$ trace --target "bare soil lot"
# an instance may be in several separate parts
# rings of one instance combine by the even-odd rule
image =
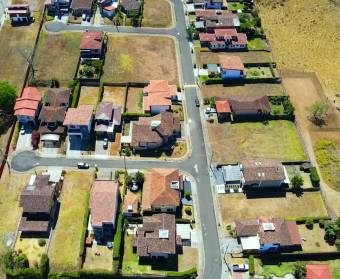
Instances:
[[[55,78],[59,81],[61,86],[67,86],[74,75],[79,57],[79,48],[81,33],[74,32],[53,34],[44,32],[42,32],[38,45],[34,62],[34,64],[37,70],[37,74],[36,78],[45,80]]]
[[[197,65],[197,66],[202,67],[204,63],[205,64],[211,64],[209,63],[215,64],[219,63],[219,56],[222,55],[235,56],[239,56],[241,59],[243,63],[267,62],[272,62],[271,52],[261,51],[229,52],[228,53],[224,52],[220,52],[202,51],[196,53]]]
[[[172,23],[172,16],[171,12],[172,6],[171,6],[169,1],[167,0],[145,0],[144,3],[143,17],[142,24],[143,27],[166,28],[167,28],[171,27]]]
[[[106,86],[105,85],[104,90],[102,101],[108,102],[112,102],[114,106],[119,106],[124,107],[125,95],[125,87],[116,87]]]
[[[137,88],[129,87],[128,92],[127,100],[127,104],[126,111],[134,113],[135,112],[140,112],[140,113],[144,111],[143,108],[143,89],[141,88]]]
[[[267,124],[261,122],[227,123],[212,123],[208,124],[208,130],[211,147],[213,151],[213,161],[217,163],[234,163],[246,158],[256,158],[277,159],[283,161],[305,161],[306,157],[295,127],[293,122],[282,120],[269,121]]]
[[[321,196],[319,192],[305,192],[302,196],[298,197],[295,194],[289,193],[284,197],[280,197],[248,199],[244,194],[237,194],[219,195],[218,200],[220,209],[225,227],[226,225],[231,223],[236,219],[253,218],[257,218],[260,216],[275,216],[284,218],[287,217],[297,217],[320,216],[328,216]]]
[[[175,43],[173,39],[166,37],[149,36],[117,35],[109,35],[106,57],[105,61],[103,79],[104,81],[119,82],[148,82],[152,79],[164,79],[168,80],[170,84],[179,84],[177,67]]]
[[[202,85],[202,92],[204,97],[214,97],[219,96],[224,97],[241,96],[239,97],[246,96],[254,96],[261,97],[266,95],[269,96],[278,96],[284,94],[284,90],[281,84],[264,84],[266,83],[260,84],[248,84],[237,86],[210,85]]]
[[[82,86],[81,88],[79,100],[78,105],[93,105],[95,109],[98,102],[99,88],[97,87],[90,87]]]

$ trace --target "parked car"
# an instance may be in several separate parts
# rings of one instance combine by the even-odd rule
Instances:
[[[20,135],[24,135],[25,133],[25,129],[23,125],[20,130]]]
[[[82,20],[85,21],[86,19],[86,14],[82,14]]]
[[[248,264],[234,264],[233,267],[233,271],[247,271],[249,268]]]
[[[108,148],[108,138],[104,138],[103,143],[103,148],[106,149]]]
[[[84,162],[79,162],[77,165],[78,169],[89,169],[89,167],[90,167],[88,163]]]
[[[200,102],[198,98],[195,98],[195,103],[196,107],[200,107]]]

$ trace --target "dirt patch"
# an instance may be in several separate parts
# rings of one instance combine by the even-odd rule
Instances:
[[[302,197],[298,197],[294,194],[288,192],[285,197],[277,197],[257,199],[247,199],[244,194],[240,194],[218,195],[219,206],[221,211],[225,229],[226,225],[231,223],[236,219],[253,218],[257,218],[260,216],[273,216],[285,218],[286,217],[298,217],[321,216],[327,216],[327,214],[323,201],[319,192],[305,192]]]
[[[153,79],[163,79],[168,80],[170,84],[179,84],[177,67],[175,43],[173,39],[167,37],[145,36],[136,36],[130,35],[126,36],[114,35],[109,35],[106,57],[105,61],[103,79],[104,81],[119,82],[148,82]]]
[[[231,97],[236,96],[240,97],[253,96],[261,97],[266,95],[267,96],[278,96],[284,94],[284,89],[281,84],[244,84],[246,85],[236,86],[210,85],[202,85],[202,92],[204,97],[214,97],[218,96],[225,97]]]
[[[78,106],[81,105],[93,105],[95,110],[98,101],[99,89],[98,87],[88,87],[85,86],[81,87],[80,97],[79,99]]]
[[[119,133],[116,133],[115,136],[115,141],[110,143],[110,155],[115,156],[119,155],[119,154],[121,147],[121,135],[123,134]]]
[[[181,271],[185,271],[198,266],[198,250],[195,248],[188,247],[184,246],[183,249],[183,254],[179,254],[178,265],[178,270]]]
[[[168,0],[145,0],[144,3],[143,17],[142,24],[143,27],[166,28],[170,27],[172,23],[172,17],[171,10],[172,8]]]
[[[124,107],[125,97],[125,87],[117,87],[105,86],[104,89],[102,101],[108,102],[112,102],[114,106],[119,106]]]
[[[129,87],[128,92],[127,100],[127,104],[126,111],[129,112],[135,113],[136,112],[141,113],[144,111],[143,108],[143,89],[141,88],[137,88]]]

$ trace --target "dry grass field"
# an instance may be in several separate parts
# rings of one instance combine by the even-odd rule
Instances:
[[[55,78],[60,81],[61,86],[67,86],[74,75],[79,57],[79,48],[81,33],[72,32],[68,33],[53,34],[42,32],[41,37],[39,41],[34,64],[37,70],[37,79],[48,79]]]
[[[327,95],[332,97],[335,93],[340,91],[340,69],[339,65],[340,57],[340,31],[339,27],[340,23],[340,0],[312,0],[308,1],[296,0],[281,1],[283,5],[274,5],[275,0],[259,0],[260,15],[264,29],[274,53],[275,60],[278,62],[278,67],[285,70],[306,71],[315,71],[320,79]],[[336,99],[340,104],[340,98]]]
[[[105,85],[104,90],[102,101],[108,102],[112,102],[114,106],[119,106],[123,107],[124,106],[125,94],[125,87],[114,87],[106,86]]]
[[[175,43],[173,39],[167,37],[145,36],[140,36],[126,35],[122,36],[118,35],[109,35],[107,50],[102,81],[119,82],[148,82],[152,79],[168,79],[170,84],[179,84],[178,75]]]
[[[144,3],[143,17],[142,24],[143,27],[166,28],[167,28],[171,27],[172,23],[172,16],[171,11],[172,7],[169,2],[168,0],[145,0]]]
[[[81,105],[93,105],[95,110],[98,101],[99,89],[98,87],[88,87],[85,86],[81,87],[80,97],[79,99],[78,106]]]
[[[142,88],[134,88],[130,87],[128,90],[127,103],[126,111],[129,112],[139,112],[139,113],[143,112],[143,98],[142,94],[143,90]]]

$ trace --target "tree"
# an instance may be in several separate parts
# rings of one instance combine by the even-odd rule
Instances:
[[[187,37],[189,40],[193,40],[196,34],[196,29],[194,23],[191,23],[189,27],[186,29],[187,33]]]
[[[315,125],[320,126],[324,125],[327,115],[328,115],[329,107],[328,103],[323,101],[317,101],[308,108],[309,114],[309,118]]]
[[[139,186],[143,185],[144,181],[144,175],[143,173],[138,171],[135,176],[135,180],[136,182]]]
[[[305,279],[306,273],[306,269],[305,265],[299,262],[296,262],[294,265],[294,275],[296,279]]]
[[[16,89],[15,87],[6,81],[0,81],[0,110],[11,111],[12,111],[17,94]]]
[[[216,102],[215,97],[211,97],[209,101],[210,107],[214,108],[216,104]]]
[[[328,222],[325,226],[325,240],[330,243],[334,243],[337,239],[340,239],[340,217],[336,219],[336,220]]]
[[[130,175],[126,174],[125,179],[126,186],[128,186],[128,187],[132,185],[133,181],[133,179]]]
[[[312,230],[314,226],[314,222],[312,218],[307,218],[309,219],[306,219],[305,225],[308,229]]]
[[[295,191],[300,191],[304,183],[303,178],[300,174],[296,174],[292,177],[291,181],[292,187],[292,189]]]

